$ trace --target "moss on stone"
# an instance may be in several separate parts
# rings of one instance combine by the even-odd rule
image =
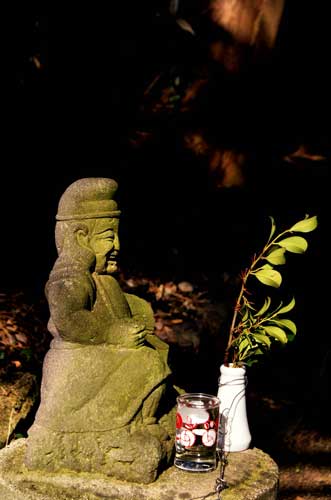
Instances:
[[[191,500],[211,494],[210,499],[214,500],[215,483],[219,470],[207,473],[190,473],[171,467],[164,471],[154,483],[144,485],[137,483],[106,478],[101,474],[96,474],[67,472],[51,473],[27,470],[23,463],[23,459],[26,448],[26,439],[22,439],[12,442],[10,446],[0,451],[0,484],[1,500],[12,500],[16,498],[23,500],[62,500],[67,499],[94,500],[98,498],[106,498],[112,500]],[[231,453],[228,458],[229,462],[225,471],[225,479],[230,487],[222,492],[222,500],[276,500],[278,489],[278,467],[269,456],[258,449],[254,448],[243,452]]]

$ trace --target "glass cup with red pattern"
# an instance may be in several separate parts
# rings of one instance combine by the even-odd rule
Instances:
[[[217,457],[216,450],[219,421],[219,407],[220,403],[219,399],[215,396],[203,393],[186,393],[177,397],[176,432],[176,451],[174,465],[181,469],[192,472],[206,472],[214,470],[217,465]]]

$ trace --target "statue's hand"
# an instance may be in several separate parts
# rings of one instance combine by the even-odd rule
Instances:
[[[115,322],[112,325],[107,338],[108,343],[124,347],[131,348],[137,348],[143,345],[147,332],[144,324],[132,318],[122,319]]]

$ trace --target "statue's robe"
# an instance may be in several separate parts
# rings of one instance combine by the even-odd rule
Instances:
[[[111,342],[111,328],[131,318],[139,320],[150,327],[153,323],[153,315],[149,304],[136,296],[123,293],[117,281],[112,276],[66,275],[54,272],[50,277],[46,290],[51,310],[50,329],[54,337],[44,362],[41,390],[41,402],[33,425],[29,431],[26,465],[31,468],[44,469],[53,471],[64,469],[101,472],[121,478],[144,482],[154,481],[161,462],[169,460],[173,442],[167,413],[162,414],[162,402],[167,386],[170,370],[167,363],[168,346],[154,335],[148,333],[144,346],[136,348],[128,348],[106,342],[92,344],[87,342],[89,335],[82,331],[82,343],[77,341],[77,324],[71,326],[76,338],[74,342],[70,340],[70,331],[63,335],[62,317],[69,311],[60,309],[72,291],[84,289],[88,308],[92,311],[96,320],[110,328],[109,342]],[[54,321],[52,310],[56,312]]]

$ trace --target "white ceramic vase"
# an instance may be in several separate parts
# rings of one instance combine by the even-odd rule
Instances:
[[[251,441],[251,436],[247,419],[246,402],[246,371],[245,367],[235,368],[230,363],[229,366],[221,365],[220,372],[219,386],[217,395],[220,400],[220,421],[218,441],[218,448],[224,451],[231,452],[236,452],[245,450],[249,448]]]

